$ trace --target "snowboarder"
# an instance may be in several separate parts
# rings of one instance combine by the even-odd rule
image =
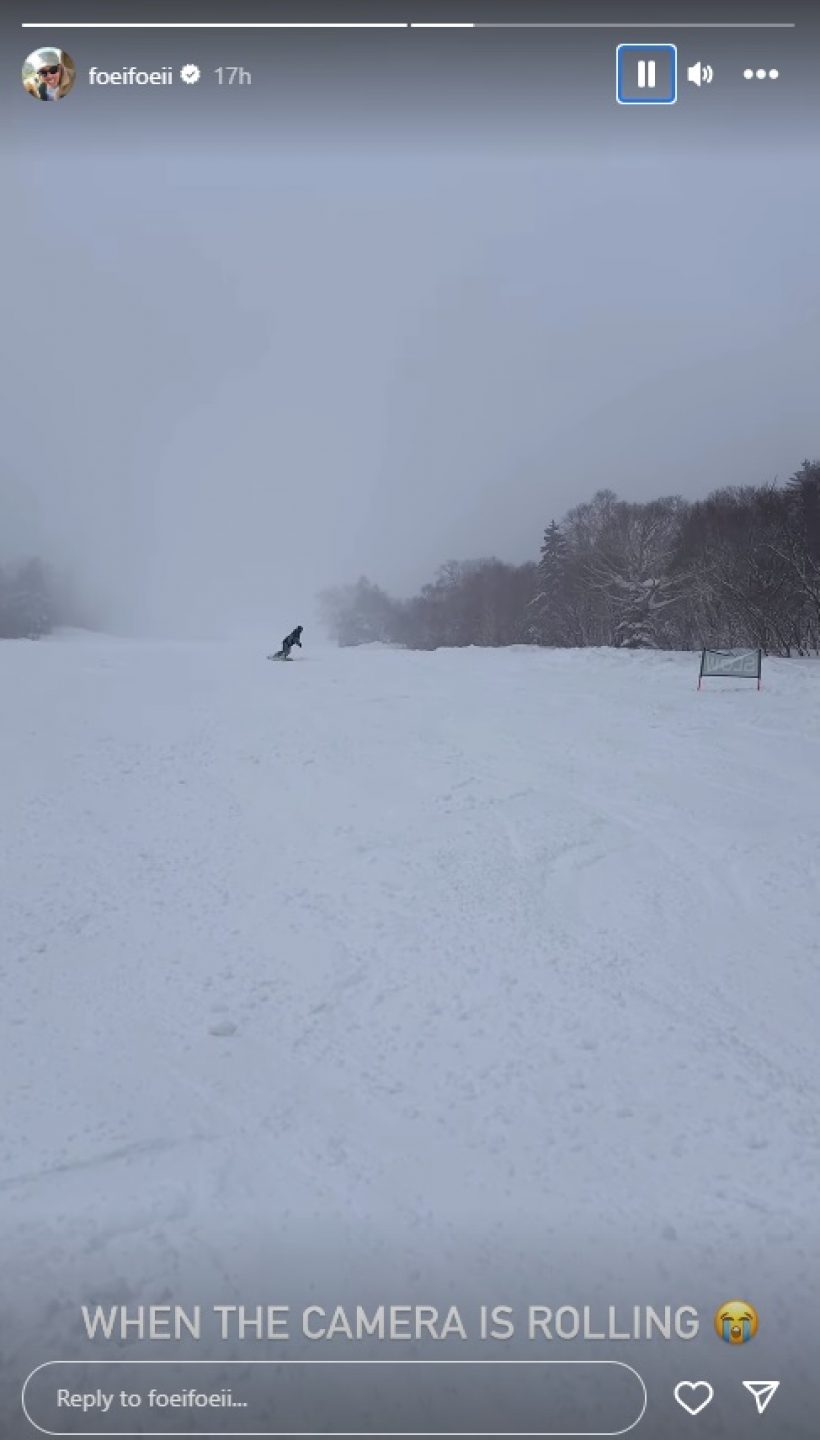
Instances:
[[[300,624],[283,640],[281,649],[274,658],[280,658],[286,660],[290,658],[290,650],[295,646],[301,649],[301,636],[303,628]]]

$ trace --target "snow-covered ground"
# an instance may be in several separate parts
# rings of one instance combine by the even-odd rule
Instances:
[[[816,1261],[820,1156],[820,663],[768,660],[760,694],[750,681],[711,681],[697,694],[697,656],[621,652],[305,650],[291,666],[272,665],[252,646],[152,643],[75,636],[0,646],[0,749],[2,932],[0,1200],[4,1288],[37,1331],[43,1359],[62,1352],[80,1300],[182,1299],[182,1289],[255,1275],[254,1301],[269,1299],[287,1248],[315,1291],[327,1262],[341,1287],[364,1255],[393,1300],[430,1280],[458,1292],[466,1256],[500,1302],[518,1285],[580,1303],[595,1285],[639,1300],[715,1304],[753,1285],[795,1336],[794,1291]]]

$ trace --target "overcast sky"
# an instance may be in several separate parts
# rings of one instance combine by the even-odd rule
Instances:
[[[819,449],[818,366],[820,200],[809,154],[737,149],[731,160],[705,143],[676,151],[546,147],[371,147],[209,151],[193,138],[185,145],[131,148],[117,158],[87,140],[24,178],[27,195],[4,242],[15,282],[8,321],[13,363],[6,379],[1,551],[38,551],[77,570],[113,629],[179,634],[270,622],[274,635],[305,617],[317,588],[365,573],[394,592],[409,593],[446,560],[493,553],[513,562],[535,557],[544,524],[605,485],[631,500],[676,492],[694,498],[719,485],[781,479]]]

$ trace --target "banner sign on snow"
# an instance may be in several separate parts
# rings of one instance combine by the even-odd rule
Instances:
[[[755,679],[760,685],[762,658],[762,650],[755,649],[709,650],[704,648],[701,655],[699,682],[706,676],[712,676]]]

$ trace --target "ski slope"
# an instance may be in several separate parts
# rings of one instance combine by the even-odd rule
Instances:
[[[456,1291],[462,1254],[486,1277],[545,1281],[576,1302],[595,1286],[623,1287],[633,1300],[716,1302],[754,1283],[789,1327],[788,1286],[800,1285],[816,1251],[820,1136],[820,662],[768,660],[761,694],[749,682],[711,681],[697,694],[697,656],[647,653],[306,648],[287,669],[249,645],[148,643],[74,635],[1,646],[2,942],[0,1205],[4,1279],[48,1354],[82,1301],[176,1298],[195,1281],[227,1287],[245,1266],[256,1301],[267,1299],[287,1254],[298,1257],[308,1289],[331,1272],[342,1287],[364,1256],[402,1298],[431,1278]]]

